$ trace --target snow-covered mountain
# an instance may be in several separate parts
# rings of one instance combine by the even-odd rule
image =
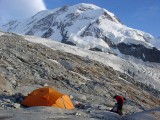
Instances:
[[[86,4],[82,3],[71,6],[65,6],[51,10],[42,11],[38,13],[30,18],[23,20],[18,20],[12,21],[7,24],[2,26],[1,29],[5,31],[28,35],[32,35],[39,36],[45,38],[50,38],[57,41],[68,44],[73,45],[87,49],[107,52],[115,54],[120,55],[119,52],[126,55],[130,55],[143,60],[144,61],[156,62],[160,62],[160,52],[159,50],[160,46],[160,42],[155,40],[153,36],[147,33],[137,30],[128,27],[121,23],[119,19],[112,13],[104,9],[99,7],[92,4]]]

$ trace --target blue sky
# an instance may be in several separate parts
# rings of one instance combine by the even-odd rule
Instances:
[[[0,25],[4,24],[14,19],[22,19],[30,17],[35,14],[39,11],[47,9],[52,9],[66,5],[73,5],[79,3],[91,3],[106,9],[109,11],[114,13],[122,22],[124,24],[130,27],[144,31],[149,33],[156,37],[160,36],[160,0],[0,0]]]

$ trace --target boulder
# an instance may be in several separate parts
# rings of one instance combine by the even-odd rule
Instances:
[[[48,84],[46,83],[42,86],[48,86]]]
[[[14,105],[14,108],[20,108],[21,105],[17,103],[14,103],[13,107]]]
[[[74,97],[74,99],[85,101],[87,100],[87,97],[84,95],[80,94],[76,94],[72,97]]]
[[[73,70],[73,66],[69,61],[65,60],[61,60],[60,63],[61,65],[65,67],[65,68],[69,70]]]

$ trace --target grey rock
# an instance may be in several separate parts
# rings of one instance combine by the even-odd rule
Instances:
[[[73,96],[74,98],[74,99],[86,101],[87,99],[88,98],[84,95],[80,94],[77,94]]]
[[[73,95],[69,95],[70,99],[73,99],[74,98]]]
[[[13,107],[14,105],[14,108],[20,108],[21,105],[17,103],[14,103]]]
[[[73,70],[73,66],[69,61],[65,60],[61,60],[60,63],[61,64],[67,69],[69,70]]]
[[[11,100],[9,99],[5,99],[4,97],[3,101],[7,103],[11,103]]]
[[[121,43],[117,45],[117,46],[121,53],[126,55],[130,55],[143,60],[144,61],[155,62],[160,63],[160,51],[157,49],[153,47],[152,49],[147,48],[142,45],[128,44],[130,45],[128,45],[124,43]]]
[[[48,86],[48,84],[46,83],[42,86]]]

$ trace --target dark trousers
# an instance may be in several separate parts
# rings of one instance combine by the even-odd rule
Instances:
[[[120,115],[124,114],[122,112],[122,110],[123,105],[122,101],[118,101],[118,109],[117,113]]]

